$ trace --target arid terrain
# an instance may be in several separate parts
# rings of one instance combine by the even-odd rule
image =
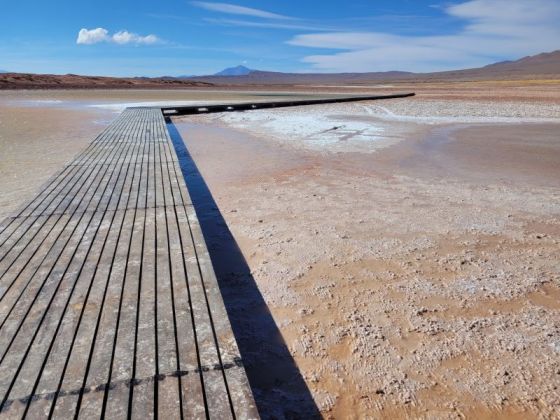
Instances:
[[[251,272],[233,271],[225,274],[224,295],[232,303],[231,316],[252,325],[251,316],[261,310],[247,307],[253,278],[323,416],[327,418],[403,417],[452,418],[552,418],[560,415],[559,313],[560,267],[557,259],[560,237],[560,124],[560,89],[493,85],[473,89],[427,88],[415,98],[356,104],[184,118],[176,123],[227,224],[246,259]],[[255,351],[247,360],[249,375],[261,379],[257,399],[271,407],[297,407],[299,389],[289,373],[276,372],[277,381],[267,380],[268,370],[279,358],[275,347],[266,344],[274,338],[247,327],[238,340]],[[218,227],[209,247],[220,256],[224,232]]]
[[[39,74],[25,73],[0,73],[0,90],[17,89],[130,89],[157,89],[168,88],[175,89],[199,87],[211,87],[212,83],[193,81],[162,77],[158,78],[128,78],[85,76],[72,74],[60,75]]]
[[[416,98],[174,118],[174,123],[212,196],[200,223],[211,227],[207,240],[216,268],[226,304],[259,408],[272,417],[307,417],[313,410],[303,396],[307,391],[324,418],[554,418],[560,416],[560,239],[560,83],[554,79],[530,79],[521,81],[404,82],[393,85],[284,87],[281,92],[249,91],[95,91],[3,92],[0,97],[0,219],[10,213],[100,131],[119,111],[130,104],[199,103],[300,96],[315,93],[384,93],[415,90]],[[231,264],[230,234],[243,257]],[[289,366],[294,362],[301,379]]]
[[[560,78],[560,50],[525,57],[512,61],[499,62],[478,68],[428,73],[415,73],[399,71],[374,72],[366,73],[285,73],[254,70],[245,75],[237,76],[202,76],[189,78],[190,80],[209,83],[246,86],[251,85],[311,85],[316,84],[365,86],[377,83],[404,83],[408,82],[421,83],[440,81],[454,82],[459,81],[488,81],[529,80],[537,78],[556,79]]]
[[[44,89],[186,89],[206,88],[249,89],[270,89],[271,85],[276,89],[302,89],[306,91],[315,88],[331,88],[343,87],[357,89],[366,89],[377,84],[394,84],[398,87],[404,84],[430,84],[436,82],[484,82],[532,81],[543,79],[554,81],[560,80],[560,50],[524,57],[514,61],[499,62],[478,68],[428,73],[415,73],[398,71],[355,73],[290,73],[250,70],[248,74],[235,76],[217,74],[208,76],[151,77],[130,77],[126,78],[112,77],[88,76],[69,74],[62,75],[0,72],[0,90]]]

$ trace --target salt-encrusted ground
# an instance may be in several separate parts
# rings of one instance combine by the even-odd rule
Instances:
[[[488,124],[493,123],[537,123],[560,122],[560,104],[517,102],[500,102],[457,100],[437,100],[415,97],[403,100],[399,99],[356,103],[324,105],[312,107],[260,110],[242,113],[230,113],[210,116],[209,119],[223,122],[232,127],[245,130],[259,136],[274,137],[295,147],[324,152],[355,151],[366,152],[389,146],[404,138],[408,138],[418,129],[433,125],[468,123]]]
[[[323,415],[331,418],[402,417],[406,415],[434,418],[550,418],[559,417],[560,353],[560,268],[557,257],[560,246],[560,156],[558,110],[560,99],[557,86],[524,84],[496,90],[489,84],[422,86],[414,99],[331,106],[189,118],[177,124],[218,205],[213,211],[222,213],[245,258],[251,273],[224,265],[224,295],[235,324],[245,326],[239,338],[257,401],[265,416],[306,415],[300,392],[284,353],[278,351],[278,337],[259,327],[265,311],[269,308],[284,340]],[[123,104],[183,100],[245,99],[251,94],[193,92],[61,92],[6,92],[0,103],[0,217],[33,194],[36,188],[92,139]],[[227,260],[222,224],[208,242],[212,252]],[[259,308],[251,278],[267,305]],[[68,102],[81,109],[68,110]]]
[[[557,257],[560,244],[560,148],[558,103],[446,100],[423,101],[421,97],[403,100],[206,116],[181,120],[178,126],[250,268],[251,273],[322,414],[328,418],[404,417],[453,418],[550,418],[560,416],[560,264]],[[255,351],[245,358],[251,377],[257,377],[257,401],[275,416],[297,412],[299,391],[290,374],[266,369],[282,362],[266,331],[247,328],[241,334],[241,346]],[[243,271],[226,273],[224,296],[233,306],[232,315],[240,324],[250,327],[261,310],[257,299],[251,303],[252,280]],[[223,236],[218,228],[209,245],[219,255]]]

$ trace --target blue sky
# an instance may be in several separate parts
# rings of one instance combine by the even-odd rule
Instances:
[[[21,72],[131,76],[212,74],[226,67],[242,64],[255,69],[297,72],[351,72],[400,70],[411,71],[432,71],[472,67],[560,48],[560,0],[461,0],[440,2],[436,0],[326,0],[286,0],[282,1],[228,0],[221,2],[177,0],[162,2],[135,0],[53,0],[3,1],[0,17],[0,69]]]

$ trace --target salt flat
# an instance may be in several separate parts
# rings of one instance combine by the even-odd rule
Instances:
[[[558,86],[519,84],[440,84],[394,88],[418,91],[414,99],[191,117],[174,120],[216,203],[200,221],[212,227],[208,243],[213,258],[227,262],[230,250],[223,241],[230,231],[248,265],[248,271],[225,263],[216,267],[232,324],[243,332],[238,338],[258,406],[281,416],[283,406],[297,407],[301,390],[289,370],[270,366],[285,366],[286,360],[277,350],[278,337],[258,324],[268,309],[324,417],[379,415],[394,416],[558,417],[558,375],[560,271],[556,256],[560,239],[560,146],[558,138],[560,96]],[[91,133],[115,117],[114,111],[123,104],[169,101],[240,100],[262,98],[261,92],[167,93],[149,92],[17,92],[4,96],[0,109],[1,163],[2,212],[14,207],[88,142]],[[255,283],[265,302],[254,299],[251,281]],[[215,222],[216,213],[222,214],[225,224]],[[49,101],[25,105],[18,100]],[[68,104],[80,106],[69,111]]]
[[[480,91],[478,97],[450,87],[435,91],[426,90],[415,98],[353,105],[331,105],[250,113],[197,116],[177,120],[176,125],[211,191],[228,226],[214,225],[209,214],[208,226],[214,226],[209,245],[218,258],[227,258],[228,248],[220,245],[231,229],[251,271],[226,266],[218,267],[234,324],[247,325],[263,308],[251,297],[250,278],[255,281],[323,415],[333,418],[371,415],[400,418],[405,416],[497,418],[558,417],[558,352],[560,336],[555,326],[560,309],[560,267],[555,256],[560,242],[560,143],[558,137],[560,96],[523,90],[520,97],[512,97],[512,89]],[[249,330],[239,336],[240,346],[253,350],[254,358],[247,375],[258,384],[257,401],[272,412],[280,406],[296,406],[300,390],[289,373],[274,372],[275,382],[268,377],[266,367],[280,362],[267,330]]]

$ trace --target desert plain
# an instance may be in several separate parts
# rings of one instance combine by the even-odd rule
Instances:
[[[207,188],[197,209],[248,375],[259,408],[273,417],[302,418],[319,413],[325,418],[555,418],[560,414],[560,80],[501,81],[433,82],[359,86],[292,86],[279,89],[230,90],[5,91],[0,93],[0,220],[10,215],[48,179],[96,136],[125,107],[133,104],[202,103],[307,97],[315,95],[417,92],[414,98],[173,118],[174,138],[183,142],[196,169],[187,185]]]

